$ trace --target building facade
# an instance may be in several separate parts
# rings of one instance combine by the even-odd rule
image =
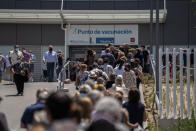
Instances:
[[[61,7],[61,0],[0,0],[0,52],[7,54],[10,49],[13,49],[14,44],[18,44],[29,49],[32,49],[33,53],[36,55],[37,59],[35,67],[35,80],[39,81],[43,66],[41,63],[43,54],[47,49],[49,44],[53,44],[56,50],[62,49],[64,51],[67,57],[70,57],[75,60],[76,58],[80,59],[85,57],[85,51],[89,48],[95,49],[99,53],[106,43],[112,43],[115,45],[120,45],[124,43],[130,43],[130,45],[150,45],[150,19],[149,15],[150,9],[150,0],[64,0],[63,7],[64,22],[67,28],[66,31],[62,30],[61,25],[61,18],[59,14]],[[164,0],[160,0],[159,6],[161,14],[160,15],[160,45],[174,47],[194,47],[196,44],[196,3],[191,0],[166,0],[166,6],[164,6]],[[153,45],[155,45],[155,23],[153,26]],[[153,0],[153,9],[156,10],[156,0]],[[155,21],[155,11],[154,13],[154,23]]]

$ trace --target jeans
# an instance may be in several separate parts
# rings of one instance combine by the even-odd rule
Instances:
[[[53,82],[54,74],[54,69],[55,63],[53,62],[49,63],[47,63],[47,68],[48,78],[48,82]]]
[[[63,67],[64,66],[58,66],[56,69],[57,79],[59,77],[59,73],[60,73]]]

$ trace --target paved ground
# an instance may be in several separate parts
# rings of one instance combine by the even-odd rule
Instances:
[[[36,99],[35,94],[36,94],[36,90],[40,88],[47,88],[47,89],[52,91],[53,89],[55,92],[57,84],[56,82],[52,83],[45,82],[33,83],[25,83],[24,96],[15,96],[16,92],[16,88],[15,85],[6,85],[8,82],[5,81],[0,84],[0,96],[3,97],[3,101],[0,104],[0,112],[4,112],[6,115],[8,121],[9,127],[11,131],[25,131],[22,129],[20,129],[20,121],[22,114],[27,106],[31,105],[31,104],[35,103]],[[73,82],[72,84],[66,84],[65,87],[69,88],[69,93],[72,95],[76,93]],[[143,93],[141,86],[140,85],[141,101],[144,102]]]
[[[0,104],[0,112],[4,112],[6,115],[8,121],[9,127],[11,130],[12,131],[24,131],[18,127],[20,127],[20,119],[26,107],[34,103],[36,99],[35,98],[36,90],[40,88],[47,88],[50,90],[56,90],[56,86],[57,84],[56,82],[52,83],[46,83],[48,82],[42,83],[26,83],[25,86],[24,92],[24,96],[15,96],[16,92],[16,88],[15,85],[4,85],[8,82],[2,82],[0,85],[0,96],[3,97],[3,101]],[[74,84],[67,84],[66,87],[68,87],[70,90],[70,94],[74,94],[75,93],[75,89],[73,85]]]

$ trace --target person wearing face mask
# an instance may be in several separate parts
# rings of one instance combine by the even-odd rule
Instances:
[[[53,82],[54,72],[55,63],[58,63],[58,59],[57,54],[54,50],[53,52],[53,47],[51,44],[48,49],[50,50],[46,52],[43,57],[43,63],[46,64],[47,68],[48,78],[48,82]]]
[[[26,48],[22,48],[22,52],[24,57],[24,62],[28,63],[29,64],[31,60],[31,56],[26,50]]]
[[[24,57],[22,52],[20,51],[19,46],[20,45],[15,45],[14,48],[14,50],[10,51],[9,58],[10,64],[13,66],[14,65]]]
[[[15,45],[14,48],[14,50],[12,51],[10,51],[9,58],[11,65],[11,71],[13,75],[14,81],[17,88],[17,95],[23,95],[24,83],[24,79],[25,73],[23,69],[24,69],[24,66],[22,60],[24,61],[24,57],[22,52],[19,49],[19,45]]]

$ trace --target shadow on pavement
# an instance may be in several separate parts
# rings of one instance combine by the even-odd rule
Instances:
[[[5,97],[18,97],[20,95],[14,94],[12,95],[5,95]]]

